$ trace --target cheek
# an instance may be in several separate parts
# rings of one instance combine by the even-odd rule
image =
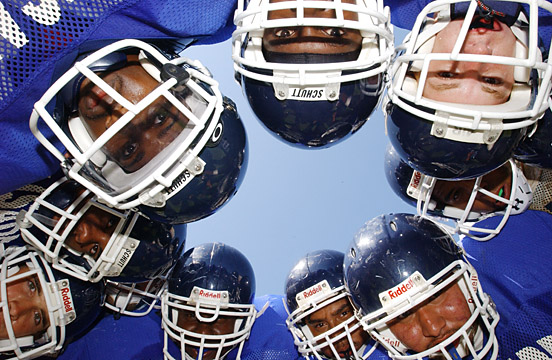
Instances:
[[[390,330],[395,336],[399,340],[406,346],[412,349],[419,343],[423,336],[421,332],[421,329],[416,322],[412,321],[409,319],[404,319],[404,320],[389,326]]]
[[[471,315],[469,308],[466,302],[463,298],[458,298],[453,300],[446,303],[443,309],[443,315],[451,322],[461,326],[468,320]]]
[[[357,328],[351,335],[352,339],[356,347],[357,344],[360,345],[364,343],[368,340],[369,335],[361,328]]]

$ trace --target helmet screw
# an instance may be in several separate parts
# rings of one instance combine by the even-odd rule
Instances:
[[[65,281],[62,281],[61,285],[65,287],[68,286],[68,282],[64,280]]]
[[[222,296],[224,298],[228,297],[227,296],[227,294],[223,293]]]
[[[284,91],[280,90],[279,92],[278,90],[278,95],[283,98],[284,98],[286,94],[285,93]]]
[[[435,128],[435,132],[438,136],[442,136],[444,132],[442,128],[437,128],[436,130]]]
[[[328,96],[331,100],[332,99],[336,97],[336,93],[335,91],[331,91]]]
[[[198,292],[197,288],[196,290],[195,288],[193,291],[194,294],[197,294]]]
[[[196,164],[195,167],[195,171],[200,171],[201,169],[201,165],[200,164]]]
[[[487,141],[490,143],[492,143],[495,139],[495,137],[491,135],[492,136],[489,136]]]
[[[135,248],[136,244],[135,243],[131,243],[130,246],[131,248]]]

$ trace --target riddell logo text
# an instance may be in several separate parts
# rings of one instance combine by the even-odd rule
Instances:
[[[73,311],[72,302],[72,300],[69,293],[69,288],[62,288],[61,291],[62,298],[65,310],[66,313],[70,311]]]
[[[318,286],[314,288],[307,292],[308,291],[304,291],[303,294],[303,295],[305,299],[316,294],[321,291],[322,291],[322,287],[323,286],[319,285]]]
[[[216,293],[207,291],[200,290],[199,295],[200,297],[214,299],[219,299],[221,298],[221,294],[220,293]]]
[[[416,171],[414,171],[413,176],[412,183],[411,181],[411,186],[417,189],[418,189],[422,175],[420,172]]]
[[[414,285],[414,284],[411,278],[406,284],[401,285],[394,290],[389,290],[388,293],[390,299],[395,299],[399,296],[405,293],[409,290],[413,289]]]

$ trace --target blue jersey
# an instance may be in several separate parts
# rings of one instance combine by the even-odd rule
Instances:
[[[161,326],[161,314],[157,312],[152,312],[146,316],[140,317],[121,316],[118,320],[111,313],[105,316],[84,336],[67,346],[66,350],[57,358],[61,360],[91,360],[112,358],[117,359],[149,360],[163,358],[163,342],[164,335]],[[255,299],[254,303],[259,312],[268,301],[269,306],[255,322],[252,328],[250,337],[245,343],[241,356],[241,360],[294,360],[299,358],[291,333],[287,329],[285,322],[287,315],[282,303],[282,296],[276,295],[267,295]],[[179,349],[172,341],[168,339],[168,347],[171,354],[179,354]],[[233,349],[224,359],[232,360],[236,358],[237,349]]]
[[[411,30],[416,20],[417,16],[426,5],[432,2],[431,0],[385,0],[384,4],[390,7],[391,13],[391,21],[393,25],[404,29]],[[539,8],[539,35],[543,43],[545,51],[548,52],[552,35],[552,14],[549,12]]]
[[[529,210],[523,213],[509,218],[505,226],[497,236],[488,242],[479,242],[465,237],[462,243],[472,264],[477,271],[484,291],[491,296],[497,307],[500,317],[496,332],[499,345],[499,358],[505,360],[551,359],[552,355],[552,267],[549,262],[552,255],[552,215],[544,212]],[[501,220],[498,216],[480,222],[477,226],[495,226]]]
[[[67,71],[79,53],[95,50],[117,40],[128,38],[134,38],[155,41],[162,39],[182,39],[181,44],[173,44],[180,50],[189,42],[205,44],[219,42],[229,38],[233,29],[233,15],[236,5],[235,0],[218,0],[209,2],[204,0],[94,0],[54,1],[0,0],[0,79],[0,131],[2,138],[0,145],[0,195],[50,176],[59,168],[59,163],[34,137],[29,129],[29,119],[34,104],[44,93],[55,79]],[[42,129],[48,137],[49,130]]]

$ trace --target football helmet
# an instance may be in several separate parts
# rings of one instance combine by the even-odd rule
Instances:
[[[148,315],[153,309],[160,310],[161,295],[166,281],[166,276],[161,276],[144,282],[134,283],[115,282],[108,279],[105,281],[106,287],[106,297],[104,306],[112,312],[117,319],[122,315],[137,317]]]
[[[100,315],[103,301],[103,283],[95,283],[85,282],[57,271],[51,267],[41,255],[29,247],[10,246],[0,256],[0,308],[3,316],[0,325],[0,331],[3,335],[0,341],[0,359],[32,359],[43,355],[54,356],[60,352],[65,345],[83,334]],[[28,317],[36,331],[32,333],[21,328],[21,320],[24,316]],[[31,300],[34,313],[29,316],[25,314]],[[16,315],[19,321],[11,323]]]
[[[142,205],[156,209],[153,213],[168,222],[179,223],[197,220],[213,213],[236,192],[246,168],[247,146],[245,131],[232,101],[223,97],[210,73],[200,62],[181,57],[170,60],[156,48],[142,41],[126,39],[111,44],[79,60],[53,84],[36,104],[30,119],[31,130],[40,142],[59,159],[68,176],[82,184],[110,206],[125,210]],[[65,147],[67,157],[42,134],[40,127],[46,125]]]
[[[313,357],[317,359],[367,359],[376,347],[365,353],[366,343],[370,341],[368,334],[364,333],[364,343],[355,345],[352,335],[356,330],[364,332],[355,316],[348,294],[345,290],[343,278],[343,263],[344,253],[332,250],[320,250],[307,254],[297,262],[290,272],[286,280],[285,288],[287,308],[290,313],[286,321],[301,355],[307,358]],[[319,310],[342,299],[346,299],[351,307],[350,317],[319,335],[315,336],[307,324],[308,319]],[[324,353],[324,349],[331,352],[331,356]]]
[[[552,169],[552,114],[549,108],[537,123],[537,127],[533,133],[523,140],[519,146],[515,149],[514,156],[515,159],[527,164],[541,168]]]
[[[551,12],[552,6],[549,2],[519,1],[469,1],[449,0],[429,3],[418,16],[411,32],[401,46],[390,73],[391,79],[384,101],[387,133],[397,152],[410,166],[424,174],[442,179],[459,179],[474,178],[489,172],[507,162],[532,125],[542,116],[547,107],[551,86],[552,65],[545,60],[549,55],[540,53],[538,32],[539,5]],[[475,84],[476,91],[469,91],[470,103],[462,103],[465,94],[451,94],[445,90],[463,89]],[[506,36],[510,41],[507,47],[493,37]],[[495,54],[500,48],[504,52],[511,48],[513,55],[501,56]],[[488,98],[497,104],[486,105]],[[445,42],[451,51],[443,50]],[[446,42],[445,31],[451,42]],[[476,96],[480,91],[484,96]]]
[[[215,359],[223,359],[233,348],[238,347],[238,359],[255,320],[257,312],[252,302],[255,294],[255,277],[251,265],[245,256],[233,247],[220,243],[206,243],[188,250],[178,261],[169,275],[167,286],[162,296],[162,321],[165,334],[164,355],[166,359],[179,358],[169,352],[168,339],[173,341],[179,346],[181,359],[200,359],[208,352],[216,352]],[[221,322],[231,322],[228,331],[214,330]]]
[[[184,251],[186,235],[186,225],[175,226],[151,220],[132,210],[117,210],[100,203],[92,192],[74,181],[61,178],[44,191],[31,205],[28,211],[21,211],[18,217],[18,223],[24,240],[42,252],[47,260],[58,270],[83,280],[98,282],[104,277],[119,282],[139,282],[154,278],[166,272]]]
[[[389,19],[389,10],[381,0],[293,1],[251,0],[239,0],[234,20],[236,27],[232,37],[235,74],[253,111],[262,124],[277,137],[289,144],[299,147],[328,147],[346,138],[355,132],[364,124],[378,104],[383,88],[384,79],[393,51],[393,36]],[[339,39],[335,40],[335,35],[316,36],[319,42],[323,39],[328,42],[343,44],[348,33],[359,33],[360,50],[348,51],[339,54],[295,53],[267,48],[267,34],[276,31],[300,32],[304,36],[313,39],[313,34],[307,33],[308,29],[321,29],[339,33]],[[286,40],[281,37],[278,41]]]
[[[447,359],[457,359],[472,356],[479,359],[496,358],[498,353],[498,343],[494,333],[499,317],[489,296],[483,292],[474,268],[469,264],[462,250],[445,230],[429,219],[414,215],[398,213],[379,216],[367,222],[356,234],[345,255],[344,264],[345,284],[357,309],[363,327],[388,350],[389,356],[394,359],[420,359],[435,356],[441,356]],[[449,301],[431,305],[432,300],[441,296],[445,299],[450,296],[450,291],[456,292],[454,311],[457,315],[463,313],[465,319],[450,321],[444,312],[438,315],[424,317],[428,326],[438,328],[440,333],[426,333],[434,341],[441,337],[441,341],[417,351],[406,345],[392,330],[399,331],[395,326],[405,319],[414,327],[418,311],[428,306],[447,306]],[[440,327],[434,323],[446,319],[448,325]],[[426,343],[423,338],[417,344]],[[426,322],[419,325],[423,327]]]
[[[401,199],[417,208],[418,215],[431,217],[435,221],[448,228],[451,233],[460,233],[468,235],[477,240],[489,240],[501,231],[510,215],[516,215],[522,213],[528,209],[532,203],[533,197],[533,192],[521,169],[517,167],[512,159],[502,166],[507,173],[512,183],[498,183],[486,174],[471,180],[448,180],[449,184],[458,183],[451,196],[466,200],[467,204],[455,205],[452,198],[448,204],[438,200],[433,196],[436,185],[447,180],[438,180],[433,177],[425,175],[414,169],[401,159],[393,147],[389,145],[386,150],[384,169],[387,180],[391,188]],[[501,216],[502,220],[497,224],[496,228],[483,228],[474,223],[492,216]],[[476,198],[489,206],[491,206],[496,210],[473,210]],[[442,221],[443,218],[455,220],[452,226],[450,221]],[[501,171],[496,168],[493,172]]]

